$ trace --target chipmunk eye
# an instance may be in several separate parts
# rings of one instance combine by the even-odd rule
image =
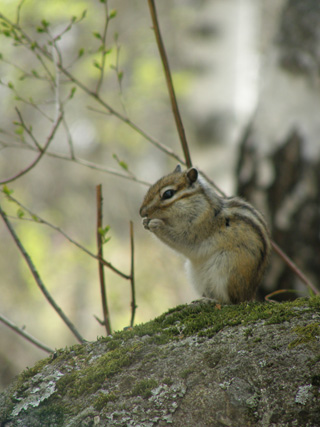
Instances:
[[[162,200],[170,199],[175,193],[175,191],[171,189],[169,189],[165,191],[162,196]]]

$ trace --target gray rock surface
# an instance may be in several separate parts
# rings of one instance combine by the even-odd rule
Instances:
[[[39,362],[36,366],[22,373],[0,398],[0,420],[2,426],[136,426],[147,427],[171,425],[176,426],[320,426],[320,297],[281,304],[257,303],[223,307],[213,304],[195,304],[177,307],[153,321],[130,330],[115,334],[112,338],[101,338],[96,342],[59,351],[52,357]]]

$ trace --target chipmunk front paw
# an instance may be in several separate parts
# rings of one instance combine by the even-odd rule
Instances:
[[[162,220],[158,219],[152,219],[144,218],[142,223],[143,223],[144,228],[152,232],[155,232],[161,228],[164,224],[164,223]]]

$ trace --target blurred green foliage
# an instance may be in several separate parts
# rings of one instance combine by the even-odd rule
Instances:
[[[167,260],[161,256],[166,252],[141,229],[138,210],[147,187],[131,178],[151,182],[176,163],[146,140],[135,127],[169,145],[174,150],[179,151],[179,144],[174,125],[161,65],[150,24],[147,6],[139,1],[124,2],[91,0],[83,1],[38,0],[10,1],[0,0],[0,94],[2,101],[0,108],[0,181],[13,176],[32,163],[47,140],[58,110],[63,111],[63,120],[46,154],[33,170],[1,187],[0,201],[50,292],[86,339],[93,340],[106,332],[93,316],[102,317],[97,262],[72,245],[60,234],[37,221],[37,214],[63,230],[71,237],[92,252],[96,253],[96,211],[95,186],[102,181],[104,200],[104,224],[103,230],[105,259],[127,274],[130,267],[129,220],[135,221],[137,323],[148,320],[180,301],[179,293],[185,297],[183,267],[178,259]],[[29,332],[52,347],[62,347],[74,342],[74,338],[43,297],[4,225],[0,221],[0,312],[18,325],[25,325]],[[122,329],[130,324],[130,284],[106,269],[107,294],[114,329]],[[16,371],[44,355],[0,323],[1,348],[7,361],[15,353],[9,364]],[[178,95],[183,99],[189,89],[193,74],[173,66],[173,77]],[[14,191],[14,197],[34,212],[31,216],[5,197]],[[108,111],[98,97],[113,110]],[[113,171],[127,178],[119,178]],[[170,14],[163,17],[170,21]]]

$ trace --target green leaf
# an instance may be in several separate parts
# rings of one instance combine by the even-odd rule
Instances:
[[[93,32],[93,36],[98,39],[101,40],[102,38],[100,34],[101,33],[95,32]]]
[[[44,19],[41,21],[41,22],[43,26],[43,27],[47,29],[49,27],[50,23]]]
[[[13,89],[14,89],[14,87],[13,83],[9,81],[8,84],[8,88]]]
[[[79,20],[79,22],[85,18],[87,13],[87,10],[85,9],[82,14]]]
[[[3,193],[7,195],[8,196],[9,196],[15,191],[10,189],[6,186],[8,185],[3,185],[2,189]]]
[[[111,19],[115,18],[117,14],[117,10],[116,9],[112,9],[109,14],[109,19]]]
[[[123,71],[119,71],[117,74],[118,78],[121,83],[123,76],[123,73],[124,75]]]
[[[127,163],[119,159],[117,155],[115,154],[113,154],[113,158],[117,161],[118,165],[126,171],[128,171],[129,170],[128,165]]]
[[[98,228],[98,232],[101,237],[101,241],[103,245],[104,244],[108,242],[111,238],[112,237],[107,237],[107,235],[110,229],[110,226],[108,225],[103,228]]]
[[[15,130],[15,134],[19,135],[23,135],[24,131],[24,128],[21,126],[17,126]]]
[[[110,230],[110,226],[108,225],[103,228],[99,227],[98,230],[98,231],[101,236],[105,236],[109,231]]]
[[[76,87],[72,87],[69,97],[69,99],[72,99],[73,98],[75,93],[77,89]]]
[[[104,56],[105,56],[111,53],[112,52],[112,48],[110,48],[104,51]]]
[[[79,58],[83,56],[85,51],[85,50],[86,49],[83,48],[79,49],[78,56]]]
[[[93,62],[94,67],[95,67],[100,70],[101,70],[101,65],[96,61]]]
[[[24,217],[25,213],[20,207],[17,211],[17,215],[19,219],[20,217],[20,219]]]

